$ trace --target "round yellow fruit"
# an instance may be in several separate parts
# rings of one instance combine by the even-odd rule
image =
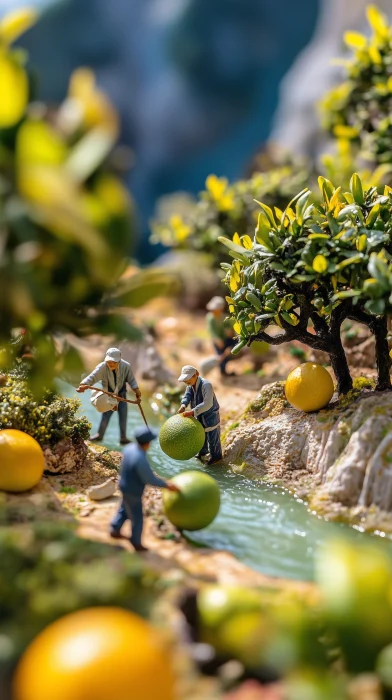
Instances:
[[[45,461],[43,452],[37,441],[29,435],[21,431],[12,429],[0,430],[0,490],[11,492],[22,492],[32,488],[41,480],[45,466]]]
[[[174,679],[171,668],[169,654],[162,645],[155,630],[139,616],[119,608],[104,607],[86,609],[63,617],[42,631],[26,650],[16,670],[14,681],[14,700],[106,700],[110,699],[137,700],[174,700]]]
[[[325,407],[330,401],[334,392],[334,387],[332,379],[328,371],[323,367],[315,363],[307,362],[300,365],[291,372],[288,376],[285,385],[285,392],[287,400],[293,407],[299,410],[307,412],[316,411]]]

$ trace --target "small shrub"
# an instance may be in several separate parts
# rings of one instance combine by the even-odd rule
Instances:
[[[16,429],[27,433],[37,440],[41,446],[54,445],[65,438],[70,438],[74,444],[81,440],[88,439],[91,427],[86,417],[76,415],[81,404],[78,400],[60,397],[51,391],[46,391],[40,400],[36,400],[29,389],[26,381],[9,377],[4,387],[0,388],[0,430],[7,429]]]

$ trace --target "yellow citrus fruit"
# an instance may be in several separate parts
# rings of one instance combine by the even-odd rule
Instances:
[[[114,607],[88,608],[66,616],[49,626],[35,638],[22,657],[14,678],[14,700],[107,700],[111,699],[136,700],[174,700],[174,681],[168,652],[164,648],[155,630],[136,614]]]
[[[287,401],[296,409],[307,412],[319,410],[327,405],[333,396],[334,391],[334,387],[332,379],[328,371],[323,367],[315,363],[307,362],[300,365],[291,372],[288,376],[285,385],[285,390]]]
[[[0,431],[0,490],[11,492],[22,492],[33,488],[40,480],[44,471],[45,463],[43,452],[37,441],[29,435],[21,431],[12,429],[8,429]]]

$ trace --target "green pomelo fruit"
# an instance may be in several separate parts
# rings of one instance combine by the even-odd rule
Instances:
[[[259,634],[263,620],[261,611],[262,603],[260,594],[255,590],[233,586],[212,585],[201,590],[198,596],[199,627],[201,640],[213,646],[221,652],[231,654],[238,658],[240,649],[245,646],[255,631]],[[238,637],[238,646],[234,644],[233,639]]]
[[[180,460],[187,460],[192,458],[202,449],[205,439],[205,432],[201,423],[194,418],[184,418],[180,413],[168,419],[161,428],[159,435],[159,440],[162,451],[173,459]]]
[[[220,505],[220,491],[217,483],[210,475],[197,471],[186,471],[175,476],[170,480],[181,489],[181,493],[177,493],[166,490],[163,493],[164,512],[171,523],[181,530],[200,530],[210,525],[218,513]]]

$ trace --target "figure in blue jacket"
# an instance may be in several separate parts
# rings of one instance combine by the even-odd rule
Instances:
[[[220,422],[219,405],[211,384],[209,381],[199,376],[198,370],[192,366],[188,365],[183,367],[178,381],[182,381],[188,386],[182,399],[180,409],[176,412],[181,414],[185,417],[194,417],[203,425],[206,435],[204,446],[197,456],[200,460],[209,452],[210,457],[206,464],[211,465],[222,461],[222,450],[220,438]],[[191,410],[186,410],[190,403]]]
[[[114,538],[122,538],[121,529],[127,520],[131,520],[132,530],[130,541],[136,551],[147,551],[147,548],[142,545],[141,541],[143,526],[143,518],[142,497],[146,484],[179,492],[180,490],[175,484],[160,477],[153,472],[146,455],[152,441],[158,436],[144,426],[134,430],[135,443],[126,447],[123,454],[121,465],[119,486],[122,494],[122,503],[111,523],[110,535]]]

